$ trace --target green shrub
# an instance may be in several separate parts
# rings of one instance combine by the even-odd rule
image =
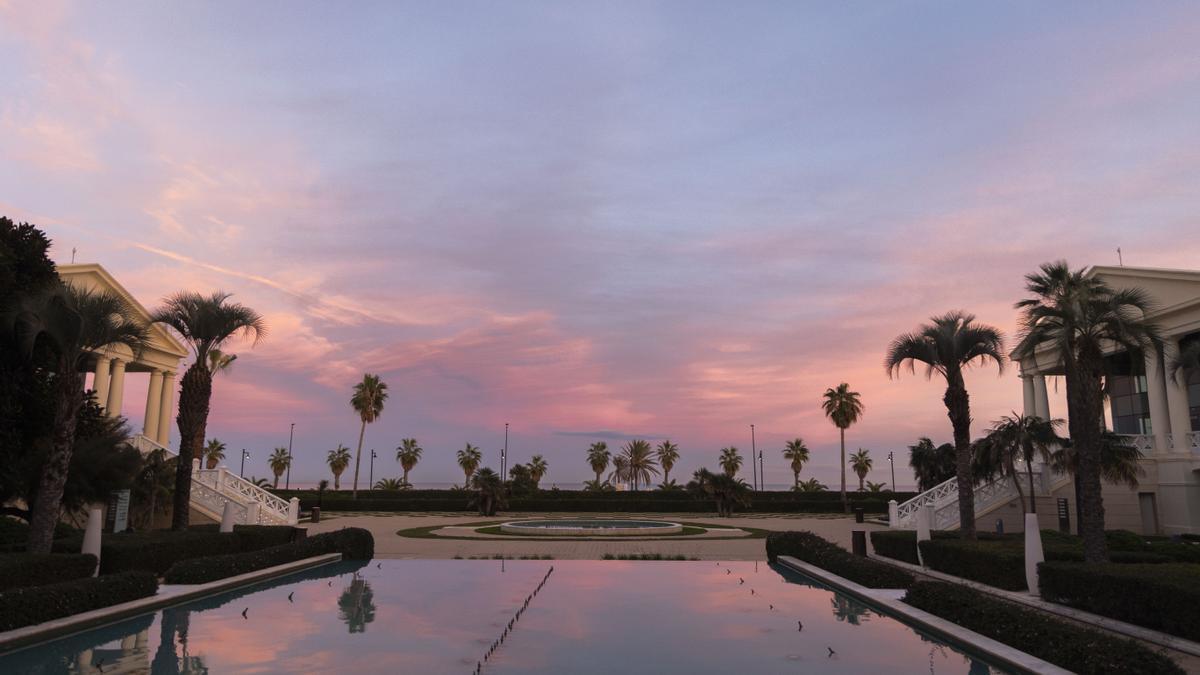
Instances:
[[[1121,564],[1089,565],[1073,563],[1047,562],[1039,566],[1040,593],[1044,599],[1193,640],[1200,640],[1200,566],[1180,563],[1168,564]]]
[[[28,537],[29,527],[27,523],[10,517],[0,516],[0,553],[19,552],[25,552]],[[67,538],[78,534],[77,530],[64,523],[56,523],[54,538],[59,539]]]
[[[16,589],[0,592],[0,631],[7,631],[137,599],[154,595],[157,589],[157,581],[154,575],[146,572],[128,572],[115,575],[78,579],[47,585]]]
[[[161,575],[175,563],[184,560],[214,555],[251,551],[291,542],[296,535],[296,528],[289,526],[236,525],[232,533],[221,533],[217,525],[205,525],[182,531],[158,530],[110,534],[102,537],[100,574],[110,574],[133,570],[142,570]],[[78,538],[56,542],[55,550],[78,551],[82,542]]]
[[[914,582],[912,574],[889,565],[854,555],[842,548],[810,532],[801,531],[797,532],[771,532],[766,539],[766,547],[769,560],[774,561],[781,555],[791,556],[870,588],[906,588]]]
[[[1081,673],[1184,673],[1182,669],[1164,655],[1132,640],[1120,638],[1065,622],[1047,615],[957,584],[934,582],[918,582],[909,588],[904,600],[908,604],[1066,669]]]
[[[1026,590],[1024,554],[1022,549],[991,542],[954,539],[933,539],[919,543],[925,565],[933,570],[1008,590]]]
[[[368,560],[374,556],[374,541],[369,531],[359,528],[348,528],[320,534],[291,543],[247,552],[182,560],[172,565],[164,576],[164,582],[171,584],[200,584],[329,553],[341,553],[346,560]]]
[[[17,588],[38,586],[57,583],[78,578],[91,577],[96,568],[96,557],[90,554],[43,554],[13,553],[0,556],[0,591]]]

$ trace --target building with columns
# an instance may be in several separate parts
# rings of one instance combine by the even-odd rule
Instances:
[[[141,435],[160,446],[169,446],[175,414],[177,379],[181,361],[189,355],[189,351],[161,326],[151,324],[149,346],[136,356],[123,345],[96,353],[92,362],[93,384],[97,401],[113,416],[122,414],[125,402],[126,377],[131,375],[148,377],[148,389]],[[110,292],[122,297],[137,316],[149,324],[150,313],[98,263],[57,265],[58,272],[63,281],[78,288]]]
[[[1121,485],[1104,485],[1106,520],[1110,528],[1129,529],[1147,534],[1200,533],[1200,372],[1181,371],[1171,374],[1182,345],[1200,340],[1200,271],[1147,268],[1096,266],[1087,273],[1100,278],[1116,289],[1139,288],[1148,293],[1155,305],[1147,317],[1157,325],[1165,343],[1163,354],[1151,353],[1135,357],[1115,347],[1106,356],[1111,361],[1105,415],[1107,428],[1125,436],[1146,455],[1140,466],[1144,472],[1135,491]],[[1046,378],[1063,375],[1057,354],[1047,348],[1020,362],[1025,414],[1049,418],[1066,418],[1066,410],[1050,410]]]

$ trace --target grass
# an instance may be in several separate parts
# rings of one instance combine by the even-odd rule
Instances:
[[[448,540],[486,541],[527,540],[558,542],[581,541],[648,541],[681,537],[694,537],[713,529],[730,529],[730,526],[699,523],[673,521],[683,525],[683,532],[674,534],[613,536],[609,535],[594,536],[582,535],[573,536],[565,535],[524,535],[504,533],[500,532],[499,525],[509,520],[494,520],[459,524],[454,527],[474,528],[476,532],[489,536],[458,536],[451,534],[435,534],[435,531],[443,529],[447,525],[436,525],[411,528],[396,531],[398,536],[409,538],[420,538]],[[704,541],[716,541],[740,539],[764,539],[770,530],[746,527],[737,527],[746,535],[730,536],[706,537]]]

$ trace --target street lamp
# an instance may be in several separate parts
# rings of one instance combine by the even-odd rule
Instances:
[[[292,462],[292,448],[294,436],[294,431],[295,423],[291,423],[289,434],[288,459],[287,475],[285,482],[285,489],[290,489],[290,470]]]
[[[763,454],[760,450],[758,455],[759,467],[760,491],[765,491],[765,469],[763,465]]]
[[[506,464],[508,452],[508,439],[509,423],[505,422],[505,433],[504,448],[501,455],[501,480],[503,481],[506,474]]]
[[[895,492],[897,491],[897,487],[895,482],[894,463],[894,452],[889,451],[887,458],[888,458],[891,470],[892,486],[892,491]]]
[[[244,468],[245,460],[251,455],[247,450],[243,448],[242,450],[241,463],[241,467],[239,472],[239,476],[244,478]]]
[[[758,490],[758,482],[755,458],[756,451],[755,448],[755,425],[751,423],[750,427],[752,434],[752,450],[751,455],[752,475],[753,489]]]
[[[374,486],[373,475],[373,464],[377,454],[375,449],[371,449],[370,454],[369,486]]]

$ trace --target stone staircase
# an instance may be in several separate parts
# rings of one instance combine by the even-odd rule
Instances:
[[[901,529],[917,529],[917,512],[926,507],[932,507],[931,530],[953,530],[960,526],[957,479],[952,478],[901,504],[889,504],[889,527]],[[975,512],[977,520],[1016,499],[1019,495],[1011,477],[1001,476],[992,481],[975,487],[973,493]],[[1046,496],[1069,482],[1069,476],[1055,473],[1045,466],[1034,464],[1033,475],[1035,496]],[[1023,488],[1027,480],[1024,471],[1019,468]]]
[[[218,522],[222,520],[225,504],[232,504],[235,522],[239,524],[294,525],[299,521],[299,499],[285,500],[231,472],[224,465],[214,469],[202,469],[200,459],[195,459],[193,465],[190,504],[196,511]],[[144,454],[162,449],[169,458],[176,457],[176,453],[139,433],[131,439],[131,445]]]

